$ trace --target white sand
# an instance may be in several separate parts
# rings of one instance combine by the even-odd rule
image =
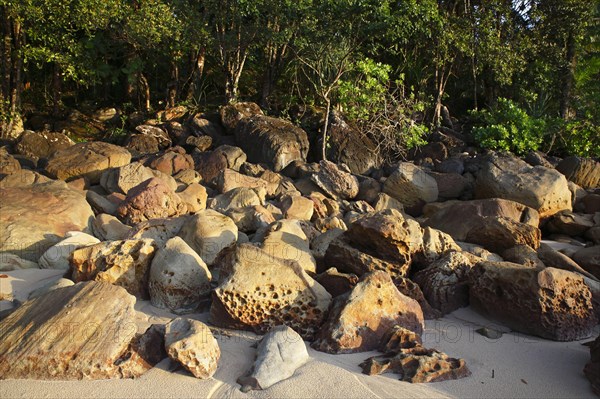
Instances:
[[[581,370],[589,359],[589,350],[579,342],[560,343],[508,332],[497,340],[487,339],[474,331],[481,326],[488,326],[507,331],[505,327],[498,326],[466,307],[436,321],[428,321],[423,337],[425,346],[437,348],[451,356],[464,358],[472,373],[470,377],[458,380],[426,384],[412,384],[398,381],[396,375],[369,376],[361,374],[358,364],[367,358],[379,354],[374,352],[345,355],[330,355],[309,349],[311,360],[297,371],[292,378],[277,384],[266,390],[242,393],[235,381],[249,369],[252,364],[255,350],[251,346],[259,337],[249,332],[227,332],[216,335],[222,352],[218,370],[211,380],[199,380],[166,359],[137,380],[68,381],[0,380],[0,398],[32,397],[55,398],[178,398],[182,397],[215,398],[255,397],[260,398],[306,398],[310,397],[331,398],[427,398],[439,397],[482,398],[571,398],[594,397],[588,381]],[[29,275],[37,273],[7,272],[11,279],[0,279],[0,292],[7,292],[9,283],[18,289],[18,298],[55,276],[48,272],[38,273],[39,278],[35,279]],[[153,307],[147,302],[140,302],[136,305],[139,326],[142,331],[152,323],[163,323],[176,316]],[[207,313],[189,315],[206,322]],[[24,280],[37,282],[25,285]]]

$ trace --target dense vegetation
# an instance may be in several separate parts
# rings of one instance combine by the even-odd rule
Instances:
[[[340,109],[364,129],[392,127],[405,146],[421,143],[425,134],[441,124],[444,107],[473,127],[473,135],[483,146],[522,153],[532,149],[600,156],[600,62],[599,31],[600,1],[594,0],[253,0],[0,0],[0,14],[3,37],[2,46],[0,110],[4,135],[10,130],[11,124],[30,109],[44,110],[57,117],[68,107],[118,105],[125,110],[151,111],[180,104],[203,110],[237,99],[257,101],[268,113],[286,116],[292,106],[300,104]]]

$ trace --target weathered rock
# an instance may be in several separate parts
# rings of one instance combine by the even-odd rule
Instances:
[[[181,171],[173,176],[177,183],[182,183],[187,185],[202,182],[203,179],[200,173],[195,170],[186,169]]]
[[[0,189],[0,253],[9,252],[28,260],[35,261],[50,247],[58,242],[70,231],[88,231],[94,216],[93,212],[82,193],[69,188],[64,182],[54,181],[46,183],[33,185],[20,188],[18,187]]]
[[[596,395],[600,395],[600,336],[591,343],[590,348],[590,353],[591,357],[590,362],[587,363],[584,368],[584,373],[592,385],[592,389]]]
[[[255,190],[249,188],[242,187],[231,190],[223,194],[220,194],[208,201],[207,207],[225,213],[232,209],[263,205],[264,201],[264,196],[261,197]]]
[[[166,324],[165,339],[165,348],[170,358],[180,363],[197,378],[204,379],[210,378],[216,372],[221,352],[217,341],[208,327],[203,323],[199,321],[185,318],[177,318]]]
[[[69,270],[69,259],[73,251],[82,247],[96,244],[100,242],[97,238],[88,234],[80,232],[68,232],[65,239],[62,240],[48,249],[40,258],[38,262],[40,267],[46,269],[60,269]]]
[[[312,346],[318,350],[330,353],[349,353],[374,350],[380,346],[382,339],[392,326],[397,324],[417,333],[421,334],[424,327],[423,314],[419,304],[414,300],[400,293],[394,285],[389,275],[381,270],[363,276],[356,286],[349,293],[335,299],[326,322],[319,332],[315,341]]]
[[[125,148],[132,154],[134,158],[138,158],[142,156],[158,153],[159,151],[159,140],[155,137],[142,134],[131,134],[127,139],[125,144]]]
[[[593,275],[600,280],[600,245],[589,247],[578,250],[573,256],[573,260],[582,268]]]
[[[152,240],[124,240],[119,241],[105,242],[77,249],[72,252],[70,259],[70,263],[72,270],[71,278],[76,282],[91,280],[109,283],[123,287],[132,295],[143,298],[148,298],[147,288],[150,265],[157,248]]]
[[[109,193],[119,192],[124,194],[128,193],[130,189],[155,176],[150,169],[137,162],[134,162],[121,167],[111,169],[104,171],[100,179],[100,185]]]
[[[434,349],[428,349],[419,345],[413,348],[402,349],[394,354],[372,357],[363,362],[360,366],[365,374],[371,375],[392,372],[400,375],[400,380],[413,383],[420,383],[435,382],[462,378],[467,377],[471,374],[466,365],[466,362],[462,359],[451,358],[447,355]]]
[[[131,225],[151,219],[172,217],[184,214],[187,210],[185,205],[178,196],[168,185],[158,178],[151,178],[129,190],[126,198],[117,210],[117,216],[126,223]]]
[[[307,272],[316,273],[316,261],[312,255],[310,248],[309,241],[302,228],[297,220],[285,219],[276,222],[267,228],[264,234],[264,239],[262,239],[261,248],[271,256],[297,262]]]
[[[150,239],[154,240],[158,247],[162,247],[170,239],[177,235],[189,218],[186,215],[181,217],[166,219],[153,219],[136,224],[130,231],[127,237],[129,239]]]
[[[9,271],[25,269],[35,269],[39,268],[38,263],[27,260],[19,257],[19,256],[9,253],[2,253],[0,256],[0,271],[4,272]]]
[[[206,209],[206,205],[208,197],[207,191],[205,187],[197,183],[192,183],[187,186],[183,191],[177,193],[184,205],[186,205],[188,212],[193,213]]]
[[[546,243],[542,243],[537,252],[539,258],[544,264],[546,266],[578,273],[593,280],[597,279],[594,275],[584,269],[572,259],[560,252],[556,250]]]
[[[206,265],[196,252],[179,237],[173,237],[167,241],[163,247],[159,249],[151,264],[148,286],[151,301],[154,306],[170,310],[178,314],[191,312],[195,310],[203,299],[210,293],[210,281],[212,277]]]
[[[100,194],[92,190],[89,190],[85,192],[86,199],[89,204],[96,213],[103,213],[112,215],[116,214],[118,206],[120,205],[120,202],[116,203],[108,199],[108,197]]]
[[[157,142],[159,148],[162,149],[168,148],[172,145],[172,141],[168,133],[164,130],[156,126],[148,125],[140,125],[135,128],[135,130],[145,136],[154,138]]]
[[[235,208],[227,211],[226,215],[232,219],[239,231],[247,233],[254,232],[261,229],[264,229],[276,221],[274,215],[265,207],[258,205],[256,206],[252,206],[241,208]]]
[[[564,176],[555,170],[545,168],[541,166],[532,167],[516,157],[492,155],[484,162],[476,180],[475,189],[475,196],[480,199],[489,198],[500,198],[515,201],[528,206],[538,211],[542,219],[563,210],[571,210],[571,194],[568,187],[567,180]]]
[[[212,266],[219,254],[224,250],[232,246],[236,243],[238,236],[238,229],[234,222],[228,217],[214,210],[207,209],[199,212],[189,218],[185,223],[178,234],[202,259],[208,266]]]
[[[352,289],[358,282],[358,277],[354,274],[342,273],[338,272],[336,268],[332,267],[321,273],[316,276],[315,280],[325,288],[330,293],[333,298],[346,293]]]
[[[556,170],[563,174],[567,179],[584,188],[589,189],[599,188],[600,184],[600,163],[590,158],[584,158],[573,156],[571,156],[564,159],[557,165]]]
[[[301,196],[285,196],[282,201],[281,207],[283,214],[284,218],[289,219],[305,220],[310,221],[314,213],[314,202],[308,198]]]
[[[399,212],[403,212],[404,208],[403,204],[399,201],[395,199],[384,193],[379,193],[373,204],[372,204],[375,211],[381,211],[387,209],[394,209]]]
[[[194,159],[189,155],[180,147],[173,147],[160,156],[153,159],[149,164],[150,167],[171,176],[183,170],[194,169]]]
[[[541,270],[506,262],[481,262],[473,267],[469,276],[471,304],[503,322],[510,327],[518,331],[558,341],[566,341],[577,340],[589,337],[597,322],[592,305],[592,296],[582,277],[570,272],[553,268],[548,268]]]
[[[0,330],[0,374],[2,379],[48,379],[65,380],[117,378],[138,376],[149,368],[142,365],[135,353],[127,360],[128,347],[136,331],[134,303],[136,299],[127,293],[123,288],[103,283],[87,282],[53,291],[25,303],[2,321],[3,326]]]
[[[553,233],[565,234],[571,236],[583,236],[585,232],[594,226],[594,223],[592,215],[584,214],[577,214],[570,211],[564,210],[553,215],[548,221],[545,228],[548,232]]]
[[[49,292],[60,288],[69,287],[75,284],[72,280],[64,278],[57,279],[59,280],[49,282],[49,283],[30,292],[27,299],[34,299],[45,294]]]
[[[236,128],[239,122],[244,118],[256,115],[263,115],[263,112],[257,104],[252,102],[240,102],[226,105],[220,108],[221,123],[225,128],[228,134],[234,134]]]
[[[383,192],[389,195],[399,201],[406,206],[415,206],[422,202],[426,203],[436,201],[438,197],[438,189],[436,180],[419,167],[411,163],[405,162],[401,162],[391,175],[387,178],[383,185]]]
[[[383,339],[381,345],[378,349],[379,351],[387,354],[390,353],[397,353],[402,349],[413,348],[422,345],[422,340],[420,335],[414,332],[398,325],[394,325],[387,333]]]
[[[469,296],[468,275],[471,269],[478,259],[468,253],[458,252],[451,252],[433,263],[428,267],[420,271],[414,275],[413,279],[421,288],[429,304],[443,314],[449,313],[462,307],[468,306],[469,302]]]
[[[17,172],[21,170],[21,165],[14,157],[4,150],[0,150],[0,177],[10,175]]]
[[[510,248],[506,250],[502,253],[502,257],[505,261],[519,264],[524,266],[538,268],[545,268],[546,266],[542,260],[538,256],[538,252],[529,246],[525,245],[517,245],[516,247]]]
[[[482,224],[471,229],[465,238],[465,241],[479,244],[494,252],[500,253],[509,248],[519,245],[527,245],[534,249],[538,249],[541,238],[541,231],[537,228],[525,223],[518,223],[508,218],[487,218]]]
[[[296,369],[303,365],[309,360],[309,356],[301,336],[288,326],[277,326],[270,330],[262,339],[257,349],[257,357],[248,376],[239,377],[237,381],[242,386],[241,390],[244,392],[254,389],[259,390],[266,389],[275,384],[291,377],[294,373]]]
[[[351,174],[341,169],[335,164],[326,160],[320,161],[320,169],[318,173],[311,176],[311,180],[330,197],[337,200],[338,199],[347,200],[355,198],[358,195],[359,189],[358,179]]]
[[[393,280],[394,284],[400,293],[404,295],[417,301],[422,309],[423,315],[426,320],[436,319],[442,316],[442,313],[438,310],[433,308],[426,299],[419,285],[411,280],[407,278],[401,277],[395,277]]]
[[[212,137],[208,136],[209,135],[206,135],[202,136],[190,136],[186,138],[185,144],[189,146],[191,146],[199,150],[200,151],[207,151],[212,145],[213,141]]]
[[[121,222],[114,216],[103,213],[97,215],[92,224],[92,229],[94,236],[99,238],[102,241],[108,241],[121,240],[127,238],[131,230],[131,227],[126,225]]]
[[[267,181],[263,180],[264,179],[244,175],[231,169],[224,169],[219,175],[216,180],[217,188],[220,193],[225,193],[233,189],[241,187],[255,189],[264,189],[266,192],[267,186]]]
[[[444,173],[428,172],[429,175],[435,179],[438,189],[438,199],[452,199],[459,198],[464,193],[468,186],[468,179],[457,173]]]
[[[51,177],[63,180],[70,180],[81,177],[85,177],[92,184],[98,183],[103,172],[110,168],[123,166],[129,164],[131,160],[131,154],[124,148],[111,144],[103,142],[86,142],[76,144],[70,147],[55,153],[49,158],[46,170]]]
[[[331,300],[330,294],[319,284],[312,279],[296,262],[273,257],[261,249],[248,244],[242,244],[224,253],[217,266],[220,270],[220,284],[213,292],[213,300],[210,312],[211,323],[227,328],[252,329],[258,333],[265,333],[271,328],[278,325],[288,325],[306,339],[312,339],[323,320]]]
[[[461,251],[460,247],[449,234],[445,233],[442,231],[429,227],[424,227],[422,230],[422,249],[417,247],[412,247],[417,249],[414,258],[414,262],[418,263],[421,266],[426,266],[438,259],[442,256],[450,251]]]
[[[26,130],[19,138],[15,148],[17,153],[34,159],[47,158],[54,154],[56,152],[67,148],[73,145],[74,143],[69,137],[62,133],[54,132],[35,132]]]
[[[0,182],[0,188],[9,188],[13,187],[22,188],[29,185],[44,183],[51,181],[52,180],[45,176],[33,171],[25,169],[21,169],[15,171],[5,176]],[[0,154],[0,178],[3,173],[2,170],[2,165],[1,152]]]
[[[258,114],[241,120],[237,125],[235,131],[235,135],[238,145],[247,153],[249,162],[260,163],[265,163],[272,167],[276,173],[281,170],[291,162],[295,160],[306,160],[309,145],[307,136],[305,131],[285,120],[265,116]]]

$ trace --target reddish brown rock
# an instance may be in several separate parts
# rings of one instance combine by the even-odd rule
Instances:
[[[315,280],[325,288],[334,298],[338,296],[346,293],[352,289],[358,283],[358,278],[355,274],[341,273],[337,271],[337,269],[332,267],[321,273],[315,277]]]
[[[171,176],[176,174],[181,171],[190,169],[194,169],[194,159],[189,155],[180,147],[174,147],[160,156],[152,160],[149,164],[150,167]]]

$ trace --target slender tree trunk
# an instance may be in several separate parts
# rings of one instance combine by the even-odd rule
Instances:
[[[179,73],[179,69],[177,63],[173,60],[171,64],[171,80],[167,86],[167,107],[171,108],[175,106],[177,99],[178,93]]]
[[[204,46],[200,48],[198,52],[191,54],[191,60],[192,70],[190,78],[190,82],[187,89],[186,99],[190,100],[194,98],[196,90],[200,87],[200,80],[203,74],[205,62],[206,49]]]
[[[140,90],[142,94],[143,92],[143,108],[145,112],[149,112],[151,109],[151,98],[150,87],[148,82],[147,79],[143,73],[139,73],[139,80]]]
[[[327,154],[326,156],[327,148],[328,129],[329,119],[329,115],[331,107],[331,101],[328,95],[325,97],[326,105],[326,111],[324,124],[322,134],[322,148],[321,146],[322,154],[322,158],[323,160],[327,160]]]
[[[563,119],[566,120],[570,118],[570,102],[574,78],[576,63],[575,39],[573,33],[570,31],[566,45],[566,52],[565,65],[562,80],[560,107],[560,114]]]
[[[61,102],[61,78],[60,74],[61,72],[60,65],[55,62],[53,66],[52,81],[52,87],[53,109],[53,116],[58,117],[60,112]]]
[[[8,112],[10,106],[9,102],[11,90],[11,84],[13,68],[12,65],[12,49],[13,45],[12,24],[4,7],[0,7],[3,31],[2,50],[2,82],[1,89],[0,106],[3,113]]]

